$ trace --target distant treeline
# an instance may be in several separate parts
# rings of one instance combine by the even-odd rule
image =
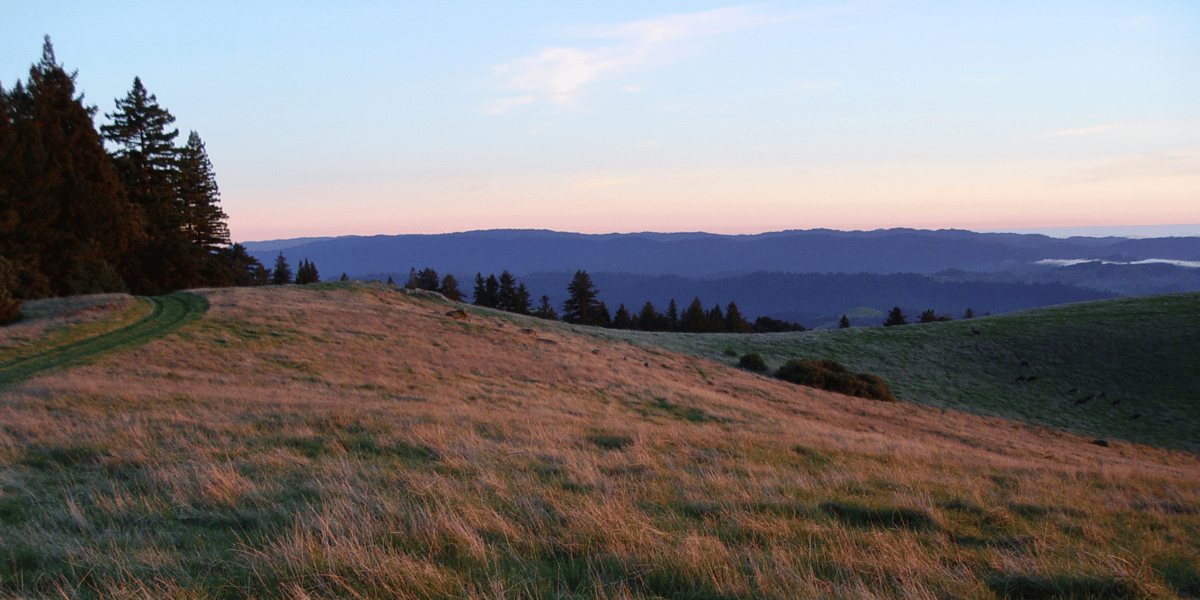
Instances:
[[[723,311],[719,304],[705,311],[698,296],[680,313],[674,298],[669,301],[665,312],[661,312],[648,300],[637,313],[631,313],[622,302],[613,313],[597,296],[599,292],[586,271],[577,271],[567,290],[568,299],[563,302],[561,318],[563,322],[610,328],[649,331],[698,333],[759,333],[805,331],[804,326],[762,315],[752,323],[743,317],[735,302],[730,302]],[[559,314],[552,305],[548,295],[542,295],[537,306],[533,306],[529,290],[506,269],[499,276],[476,274],[472,304],[550,320],[560,320]],[[435,270],[428,268],[417,271],[413,268],[405,287],[439,292],[451,300],[461,301],[463,296],[454,277],[450,275],[440,278]]]
[[[28,82],[17,81],[10,91],[0,87],[0,320],[13,318],[20,299],[120,291],[151,295],[189,287],[265,284],[266,269],[239,245],[230,246],[226,215],[220,207],[214,171],[200,136],[193,130],[183,145],[176,145],[179,129],[170,128],[175,119],[135,77],[129,95],[116,101],[114,110],[97,132],[93,119],[97,108],[86,106],[76,90],[76,73],[68,73],[57,61],[48,35],[39,62],[30,67]]]

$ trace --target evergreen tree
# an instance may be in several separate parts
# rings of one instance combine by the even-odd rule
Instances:
[[[597,306],[596,311],[596,315],[592,324],[599,327],[612,328],[612,318],[609,310],[603,301],[600,301]]]
[[[613,328],[620,329],[632,329],[632,318],[628,311],[622,302],[613,316],[612,323]]]
[[[339,280],[341,282],[346,282],[350,281],[347,274],[343,272],[340,277]]]
[[[510,312],[517,312],[515,309],[517,301],[516,298],[516,282],[514,277],[509,271],[504,270],[499,277],[496,295],[496,307],[502,310]]]
[[[437,291],[440,286],[440,279],[438,273],[431,268],[427,267],[416,273],[416,277],[417,289],[421,289],[429,291]]]
[[[479,306],[487,306],[491,303],[487,297],[487,292],[486,283],[481,273],[477,273],[473,290],[473,304]]]
[[[757,318],[752,326],[755,333],[801,332],[807,330],[797,323],[776,319],[765,315]]]
[[[724,317],[719,305],[715,305],[707,314],[706,324],[707,326],[705,331],[710,332],[724,332]]]
[[[14,297],[22,298],[125,290],[125,286],[116,269],[123,256],[142,240],[144,224],[139,210],[129,203],[93,123],[94,108],[84,106],[82,95],[76,95],[75,74],[69,74],[58,64],[48,35],[44,42],[41,62],[30,67],[28,88],[18,81],[11,93],[0,89],[0,248],[15,274]]]
[[[678,330],[683,332],[696,333],[706,332],[709,328],[708,315],[703,308],[699,298],[695,297],[692,303],[687,307],[679,318],[679,325]]]
[[[224,269],[224,274],[219,280],[219,285],[246,286],[266,285],[270,278],[269,274],[262,264],[248,253],[243,245],[236,243],[227,248],[218,248],[215,261]]]
[[[292,283],[292,272],[285,258],[281,252],[278,256],[275,262],[275,266],[271,278],[272,285],[282,285]],[[389,284],[391,282],[389,277]]]
[[[920,323],[928,323],[937,322],[938,318],[932,309],[928,309],[923,312],[919,320]]]
[[[741,314],[735,302],[730,302],[726,309],[724,324],[724,331],[731,333],[753,333],[753,327]]]
[[[659,331],[665,328],[665,323],[661,323],[664,319],[662,315],[658,314],[652,302],[647,301],[637,316],[637,327],[642,330],[649,331]]]
[[[438,291],[449,300],[457,302],[461,302],[465,299],[462,292],[459,288],[457,280],[450,274],[446,274],[441,281],[437,291]]]
[[[531,297],[530,293],[524,284],[520,283],[517,287],[513,297],[513,302],[511,312],[524,315],[529,314],[531,307]]]
[[[899,307],[894,307],[889,313],[887,318],[883,324],[886,327],[904,325],[908,325],[907,318]]]
[[[191,130],[186,145],[178,150],[178,192],[183,215],[183,227],[187,238],[195,248],[204,253],[210,254],[231,243],[226,221],[228,217],[219,205],[219,192],[215,177],[215,173],[204,144],[197,132]]]
[[[403,287],[407,289],[413,290],[418,289],[419,285],[417,274],[415,267],[410,267],[410,271],[407,280]]]
[[[499,290],[500,286],[498,280],[494,274],[490,274],[485,281],[485,295],[489,302],[486,306],[493,308],[499,308]]]
[[[965,319],[970,319],[974,318],[974,313],[972,309],[973,308],[968,307],[964,313],[964,314],[962,318]]]
[[[103,138],[117,146],[114,158],[121,181],[131,201],[143,210],[146,220],[146,243],[129,256],[123,267],[128,283],[137,293],[156,294],[167,290],[184,288],[193,283],[200,268],[200,257],[188,238],[185,227],[185,212],[178,194],[178,152],[173,143],[179,130],[169,128],[176,118],[158,105],[156,96],[148,93],[139,78],[135,77],[132,89],[125,98],[116,100],[116,111],[105,115],[113,122],[100,128]]]
[[[678,331],[680,327],[679,318],[676,302],[673,297],[669,302],[669,303],[665,313],[666,325],[666,330],[671,331]]]
[[[393,286],[395,285],[393,277],[389,273],[388,279],[386,283]]]
[[[317,269],[314,264],[305,258],[297,269],[295,283],[305,285],[319,282],[319,275]]]
[[[14,321],[18,317],[21,301],[13,295],[13,290],[17,287],[18,283],[16,272],[11,263],[0,255],[0,325],[4,325]]]
[[[537,317],[543,319],[555,321],[558,320],[558,316],[547,295],[541,295],[539,306],[534,310],[532,314]]]
[[[838,325],[839,329],[843,329],[850,328],[851,324],[848,318],[848,316],[844,314],[841,318]]]
[[[600,318],[597,298],[598,292],[587,273],[581,270],[576,272],[567,290],[569,298],[564,302],[562,320],[569,323],[589,325],[596,325]]]

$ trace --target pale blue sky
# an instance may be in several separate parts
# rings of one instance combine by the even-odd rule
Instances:
[[[810,228],[953,227],[981,230],[1200,224],[1200,2],[772,2],[748,5],[713,2],[500,3],[132,2],[8,1],[0,25],[0,81],[8,88],[39,58],[42,34],[51,34],[60,63],[79,72],[78,85],[103,114],[127,93],[135,74],[177,118],[182,135],[195,128],[208,145],[235,240],[245,241],[314,235],[426,233],[505,227],[591,232],[702,230],[729,234]]]

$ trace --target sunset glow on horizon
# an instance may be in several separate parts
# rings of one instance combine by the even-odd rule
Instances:
[[[469,6],[432,2],[167,5],[131,2],[66,8],[55,3],[21,2],[0,25],[0,82],[8,89],[39,59],[43,34],[51,35],[59,62],[73,72],[100,125],[137,75],[175,117],[182,136],[196,129],[207,143],[235,242],[313,236],[437,233],[502,228],[582,232],[695,231],[738,234],[795,229],[941,228],[1007,230],[1200,224],[1200,5],[1175,2],[987,3],[871,2],[775,2],[734,6],[700,2],[497,3]]]

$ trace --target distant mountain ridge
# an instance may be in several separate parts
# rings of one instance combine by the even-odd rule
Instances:
[[[898,305],[914,319],[925,309],[957,318],[968,306],[981,314],[1128,295],[1142,295],[1200,289],[1200,269],[1164,264],[1112,264],[1154,259],[1200,262],[1200,237],[1132,239],[1115,237],[1054,238],[1036,234],[982,233],[960,230],[895,229],[848,232],[820,229],[744,235],[680,233],[581,234],[540,230],[492,230],[433,235],[353,236],[244,243],[250,253],[269,267],[281,251],[292,266],[304,259],[314,262],[327,281],[344,273],[353,278],[405,281],[410,268],[430,268],[455,275],[469,297],[475,273],[498,274],[507,269],[529,288],[535,300],[545,293],[557,308],[565,298],[566,284],[576,270],[589,271],[610,311],[622,303],[634,313],[648,300],[661,312],[672,297],[681,309],[698,296],[706,307],[736,301],[741,312],[751,318],[766,315],[814,327],[860,307],[884,312]],[[1038,263],[1045,260],[1093,261],[1061,267]],[[873,320],[852,320],[855,325],[879,325]]]
[[[1033,234],[979,233],[962,230],[935,230],[893,229],[849,232],[816,229],[741,235],[681,233],[580,234],[540,230],[491,230],[432,235],[356,236],[243,243],[251,254],[269,266],[281,250],[292,264],[306,258],[318,265],[323,273],[358,274],[407,271],[409,267],[430,267],[443,272],[465,273],[510,271],[516,275],[579,270],[692,277],[761,271],[793,273],[932,273],[952,269],[976,272],[1024,272],[1039,268],[1038,259],[1133,261],[1149,259],[1200,261],[1200,237],[1132,239],[1122,238],[1054,238]]]

